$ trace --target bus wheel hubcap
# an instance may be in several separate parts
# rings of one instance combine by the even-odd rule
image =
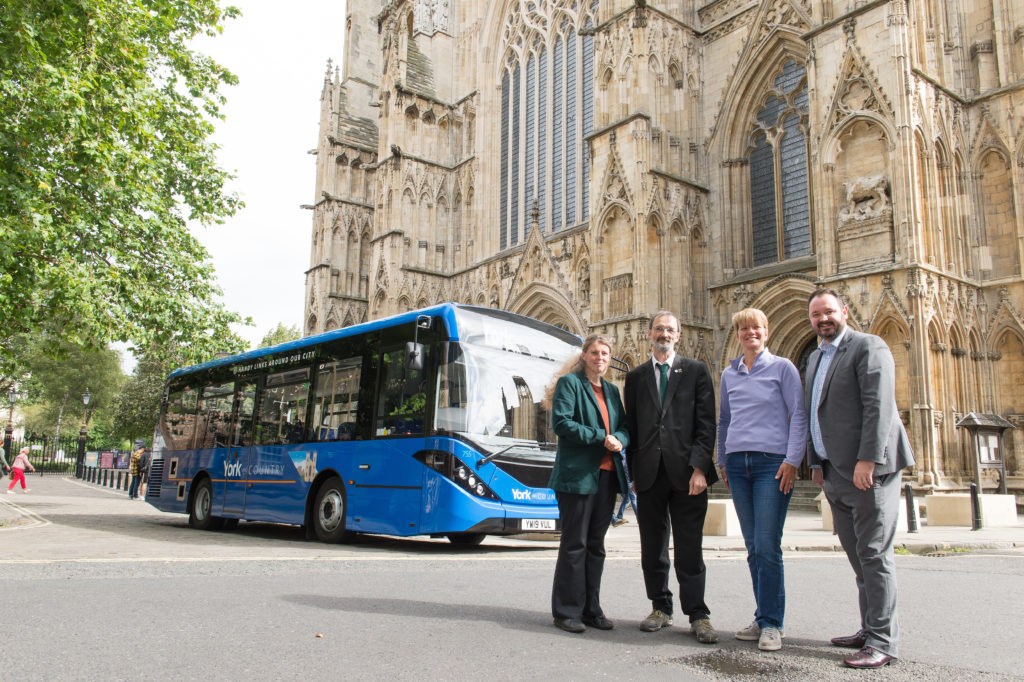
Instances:
[[[331,531],[338,527],[342,520],[343,503],[341,495],[336,491],[331,491],[322,499],[319,512],[321,526],[326,530]]]

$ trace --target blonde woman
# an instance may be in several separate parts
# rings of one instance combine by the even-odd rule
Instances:
[[[769,337],[767,316],[760,310],[748,307],[732,317],[733,329],[744,353],[731,362],[721,376],[718,457],[721,477],[730,491],[744,538],[756,605],[754,622],[734,635],[740,640],[757,641],[760,650],[771,651],[781,649],[785,602],[784,576],[781,543],[783,527],[799,464],[803,458],[808,424],[799,372],[790,360],[773,355],[766,346]]]
[[[587,626],[603,630],[613,629],[613,623],[604,614],[600,604],[600,586],[605,556],[604,538],[609,525],[617,493],[628,494],[620,453],[628,443],[625,414],[618,388],[603,378],[611,359],[611,341],[602,335],[594,334],[584,340],[581,357],[566,368],[555,384],[551,398],[553,428],[558,437],[556,458],[549,484],[556,494],[561,522],[561,537],[552,590],[552,613],[556,628],[575,633],[585,632]]]

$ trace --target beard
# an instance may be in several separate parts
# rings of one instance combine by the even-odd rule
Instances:
[[[836,323],[831,323],[827,325],[819,325],[816,331],[819,337],[820,338],[825,341],[830,342],[840,334],[844,326]]]
[[[655,350],[661,353],[667,354],[672,352],[674,345],[671,341],[665,341],[653,340],[652,344]]]

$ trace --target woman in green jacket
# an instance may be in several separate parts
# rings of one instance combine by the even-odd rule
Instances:
[[[584,632],[587,625],[602,630],[611,630],[614,624],[605,617],[600,605],[599,594],[605,556],[604,540],[617,493],[626,494],[627,488],[619,454],[628,443],[625,415],[618,388],[603,378],[611,359],[611,341],[603,335],[593,334],[584,341],[581,357],[566,367],[554,386],[551,398],[553,428],[558,437],[557,453],[549,485],[556,492],[561,522],[561,537],[552,590],[552,612],[555,625],[565,631],[577,633]]]

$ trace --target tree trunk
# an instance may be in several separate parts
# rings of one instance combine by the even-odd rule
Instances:
[[[53,447],[54,451],[58,446],[62,422],[63,414],[69,394],[66,391],[61,402],[57,417],[55,433],[53,441]],[[51,451],[51,459],[55,453]]]

